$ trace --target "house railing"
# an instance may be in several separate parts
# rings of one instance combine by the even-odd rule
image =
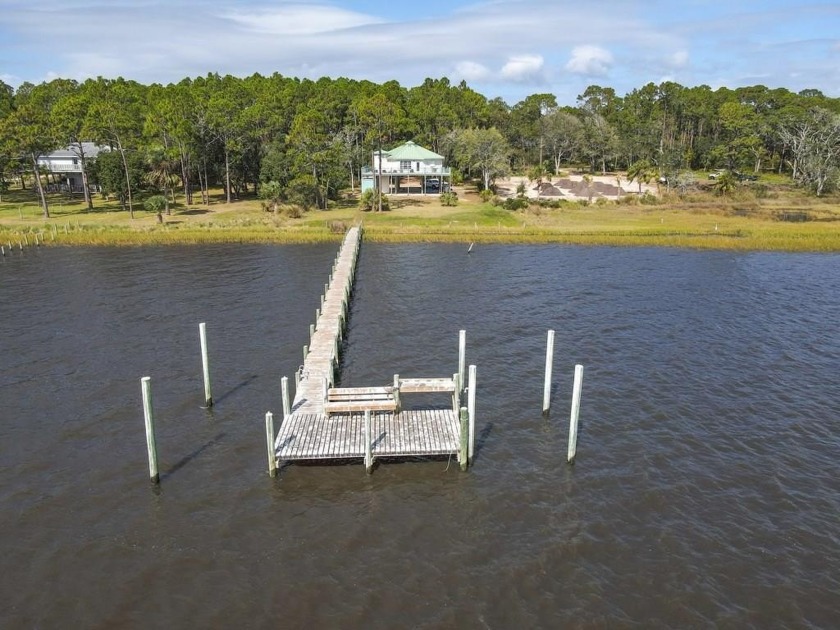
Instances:
[[[392,167],[384,166],[381,171],[381,175],[436,175],[451,176],[451,168],[447,167],[422,167],[419,169],[414,168],[410,169],[402,169],[398,167]]]
[[[39,162],[38,164],[39,168],[53,173],[62,172],[82,172],[81,164],[54,163],[48,162]]]

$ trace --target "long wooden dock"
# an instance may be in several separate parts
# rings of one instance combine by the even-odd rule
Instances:
[[[355,226],[347,232],[337,257],[310,335],[310,344],[304,350],[304,363],[296,378],[296,389],[293,404],[284,399],[284,416],[273,443],[274,465],[281,461],[363,458],[369,472],[375,457],[457,456],[463,470],[471,458],[474,429],[474,365],[470,369],[471,383],[470,410],[460,405],[464,385],[464,332],[460,339],[459,373],[449,378],[423,378],[401,379],[395,374],[393,384],[359,388],[335,388],[341,345],[347,320],[361,238],[361,230]],[[444,407],[414,409],[405,407],[405,395],[429,392],[447,393],[451,395],[451,404]]]

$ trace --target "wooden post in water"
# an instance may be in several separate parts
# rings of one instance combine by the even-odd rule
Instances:
[[[476,393],[476,365],[469,365],[468,407],[469,425],[469,439],[468,460],[472,462],[474,451],[475,417]]]
[[[317,325],[318,321],[320,318],[321,309],[319,308],[317,308],[315,314],[315,327],[317,330]]]
[[[5,248],[2,246],[0,246],[0,253],[2,253],[2,257],[5,257]]]
[[[306,345],[304,345],[303,348],[303,358],[305,362],[309,352],[309,347]]]
[[[466,330],[459,330],[459,358],[458,365],[459,383],[463,389],[465,383],[466,347]]]
[[[283,412],[283,420],[285,421],[291,413],[290,401],[288,383],[288,378],[285,376],[281,378],[281,389]]]
[[[371,439],[371,411],[369,410],[365,410],[364,421],[365,448],[365,466],[367,474],[371,474],[373,466],[372,446]]]
[[[548,330],[547,341],[546,358],[543,405],[542,416],[548,416],[550,411],[551,384],[553,361],[555,330]]]
[[[152,483],[159,484],[160,480],[158,470],[156,445],[154,429],[154,422],[150,381],[150,377],[146,376],[141,379],[141,385],[144,413],[146,436],[150,479]]]
[[[272,478],[276,476],[277,462],[274,444],[274,431],[273,416],[272,412],[267,412],[265,418],[266,428],[267,450],[268,458],[269,474]]]
[[[400,414],[401,410],[400,385],[399,380],[399,374],[394,374],[393,381],[393,393],[395,400],[395,412]]]
[[[203,322],[199,324],[203,374],[205,399],[205,405],[208,409],[213,406],[213,402],[210,381],[209,362],[206,332],[206,323]]]
[[[300,390],[301,368],[298,368],[295,372],[295,394],[297,395],[298,391]]]
[[[576,446],[578,430],[578,425],[583,373],[583,365],[577,364],[575,367],[572,403],[571,407],[569,437],[567,459],[568,463],[573,463],[576,453]]]
[[[314,336],[315,330],[315,326],[314,324],[310,324],[309,326],[310,342],[311,344],[312,339]]]
[[[469,438],[468,434],[469,428],[469,410],[465,407],[460,407],[460,435],[458,460],[460,465],[461,471],[466,471],[468,466],[468,460]]]

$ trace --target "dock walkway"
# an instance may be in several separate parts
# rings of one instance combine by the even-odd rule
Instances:
[[[285,414],[274,442],[276,461],[364,458],[369,472],[375,457],[411,457],[456,455],[465,469],[467,456],[466,439],[471,444],[474,431],[474,395],[470,396],[470,412],[460,406],[464,382],[463,372],[447,378],[401,379],[395,375],[393,385],[361,388],[336,388],[336,374],[348,314],[361,238],[360,228],[354,227],[347,232],[337,257],[310,335],[310,344],[304,351],[304,363],[297,376],[295,398],[291,405],[284,399]],[[451,404],[440,408],[404,409],[405,398],[404,394],[438,392],[451,393]],[[463,371],[463,333],[458,367]],[[474,376],[474,366],[469,375]]]

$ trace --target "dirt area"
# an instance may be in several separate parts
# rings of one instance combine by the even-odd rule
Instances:
[[[520,184],[525,184],[525,194],[527,198],[568,199],[572,200],[585,199],[596,199],[600,197],[615,199],[622,196],[639,194],[639,186],[637,182],[630,182],[624,177],[617,175],[591,175],[591,182],[587,184],[582,175],[566,175],[561,177],[546,178],[540,183],[529,181],[527,177],[515,176],[497,180],[497,192],[501,198],[515,197]],[[652,194],[657,194],[657,186],[649,184],[642,184],[642,193],[648,192]]]

